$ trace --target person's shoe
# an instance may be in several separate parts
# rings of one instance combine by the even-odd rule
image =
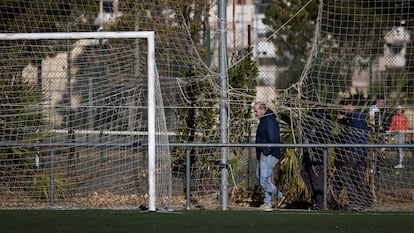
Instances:
[[[349,210],[354,211],[360,211],[364,209],[363,207],[359,206],[353,206],[349,207]]]
[[[308,210],[311,211],[316,211],[320,210],[320,209],[319,205],[315,204],[312,204],[309,208]]]
[[[277,205],[276,204],[276,208],[278,208],[282,205],[286,198],[283,194],[280,198],[280,199]]]
[[[405,167],[401,164],[398,164],[394,166],[394,168],[399,169],[403,168]]]
[[[265,212],[269,212],[274,210],[271,205],[264,204],[260,206],[259,209],[265,211]]]

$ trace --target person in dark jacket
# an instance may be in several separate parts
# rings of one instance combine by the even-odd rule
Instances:
[[[281,156],[281,151],[279,147],[256,147],[256,156],[258,160],[258,165],[256,171],[256,176],[260,181],[260,185],[265,195],[263,204],[260,208],[265,211],[269,211],[273,210],[272,201],[272,197],[275,197],[279,199],[279,203],[277,204],[276,208],[281,205],[285,198],[284,196],[273,183],[272,176],[274,169],[278,163]],[[260,120],[256,133],[256,144],[275,144],[280,143],[280,131],[278,122],[273,111],[267,108],[264,102],[259,101],[254,104],[254,108],[255,116]]]
[[[341,150],[343,151],[337,154],[335,160],[335,171],[333,183],[333,196],[337,201],[343,186],[346,189],[348,198],[348,208],[352,210],[359,210],[371,206],[373,199],[372,194],[367,187],[365,180],[365,173],[367,169],[367,160],[368,148],[360,147],[352,147]],[[339,141],[346,144],[368,144],[369,129],[366,115],[357,108],[357,99],[347,99],[344,103],[343,111],[338,114],[338,121],[341,121],[345,127],[338,142]]]
[[[311,196],[311,203],[310,210],[318,210],[324,207],[324,154],[327,155],[327,148],[313,147],[303,148],[303,154],[301,170],[301,176]],[[302,124],[302,133],[303,143],[310,144],[326,144],[331,133],[331,116],[322,106],[318,105],[318,101],[315,97],[311,97],[308,101],[309,112],[304,117]]]

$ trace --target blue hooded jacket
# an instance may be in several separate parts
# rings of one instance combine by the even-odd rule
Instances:
[[[356,109],[350,114],[349,126],[353,128],[355,130],[348,130],[348,143],[351,144],[366,144],[368,143],[369,131],[370,130],[367,123],[365,114],[362,113],[360,109]],[[358,148],[354,147],[356,148],[351,148],[351,151],[356,155],[364,155],[368,153],[368,148],[362,148],[358,147]]]
[[[280,133],[279,124],[277,120],[273,111],[269,109],[267,109],[263,117],[261,117],[256,133],[256,143],[270,144],[273,143],[280,143]],[[263,152],[264,155],[271,155],[279,159],[281,155],[281,151],[279,147],[256,147],[256,155],[257,159],[260,159],[260,154]]]

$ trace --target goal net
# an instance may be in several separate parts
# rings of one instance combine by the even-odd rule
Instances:
[[[193,2],[179,1],[156,2],[95,0],[84,0],[72,2],[41,1],[7,1],[0,2],[3,19],[0,30],[2,37],[0,43],[1,57],[0,66],[2,95],[1,102],[0,194],[2,207],[34,207],[117,208],[168,209],[175,206],[185,207],[185,147],[169,147],[169,142],[219,142],[218,121],[218,101],[219,91],[217,75],[206,64],[207,52],[200,54],[196,47],[206,48],[205,39],[207,32],[199,29],[207,26],[201,16],[192,7]],[[193,148],[191,155],[191,190],[193,199],[210,201],[219,206],[220,178],[217,162],[220,158],[219,148]],[[149,49],[147,38],[118,36],[123,33],[140,35],[146,31],[154,31],[155,47],[155,68],[153,81],[148,66]],[[30,38],[36,33],[46,33],[43,38]],[[59,39],[53,36],[49,38],[47,32],[57,32]],[[205,13],[208,5],[200,3],[200,8]],[[20,31],[28,34],[27,38],[21,37]]]
[[[124,206],[140,199],[144,202],[147,198],[154,208],[168,208],[171,197],[171,164],[169,152],[165,117],[163,111],[157,111],[156,105],[162,106],[161,86],[155,70],[154,32],[89,32],[87,33],[32,33],[0,34],[1,46],[3,53],[7,59],[1,62],[3,96],[2,109],[2,166],[8,169],[2,169],[3,189],[12,191],[13,195],[4,198],[17,198],[3,203],[8,204],[27,205],[22,199],[36,197],[40,200],[48,200],[50,205],[64,206],[71,202],[81,201],[80,205],[113,206],[110,202],[116,201],[109,195],[124,196]],[[135,190],[138,195],[131,195],[131,190]],[[9,178],[13,182],[5,182]]]
[[[413,77],[412,42],[413,20],[409,12],[414,8],[411,1],[320,1],[318,19],[310,58],[294,91],[298,95],[297,110],[303,139],[311,143],[368,144],[412,144],[412,128],[414,123],[413,106]],[[375,204],[379,205],[396,201],[402,203],[409,201],[413,195],[413,163],[412,147],[378,147],[369,148],[345,147],[337,148],[328,148],[328,155],[332,166],[329,189],[334,205],[339,208],[366,208]],[[353,106],[360,110],[361,114],[348,109],[345,119],[340,119],[347,102],[353,100]],[[393,119],[400,112],[405,113],[407,122]],[[329,112],[331,119],[321,118],[321,109]],[[309,110],[313,100],[317,102],[319,111]],[[378,108],[375,113],[371,111],[373,104]],[[404,111],[399,111],[396,106],[404,108]],[[364,129],[366,122],[369,128]]]

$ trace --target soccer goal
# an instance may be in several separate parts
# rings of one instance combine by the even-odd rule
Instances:
[[[2,58],[0,69],[2,76],[3,99],[2,106],[2,166],[9,169],[1,169],[3,189],[11,191],[7,201],[12,206],[14,202],[26,206],[31,205],[40,207],[44,205],[71,207],[91,206],[120,207],[130,207],[148,203],[148,208],[153,211],[159,208],[168,208],[171,192],[171,173],[167,135],[164,114],[155,106],[162,105],[161,92],[156,72],[155,57],[154,32],[150,31],[134,32],[33,33],[18,33],[0,34]]]

